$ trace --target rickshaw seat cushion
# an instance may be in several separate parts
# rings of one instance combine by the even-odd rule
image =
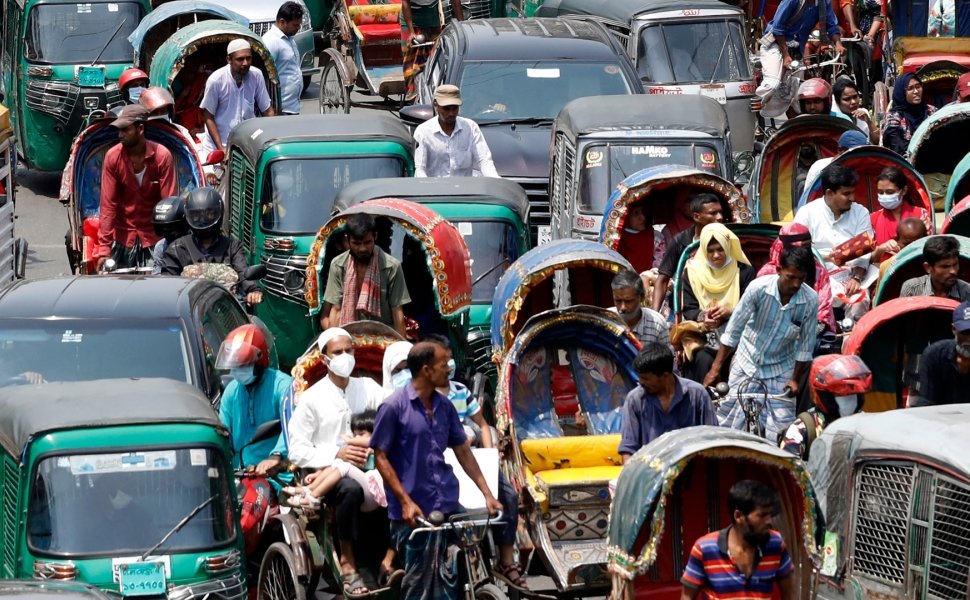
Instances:
[[[99,216],[90,216],[83,219],[82,228],[83,236],[97,238],[99,231]]]
[[[401,27],[396,22],[392,24],[377,24],[359,25],[358,28],[363,38],[364,44],[370,44],[380,42],[388,42],[399,46],[401,37]]]
[[[578,469],[607,467],[612,468],[623,464],[617,451],[621,437],[618,433],[611,435],[593,435],[530,439],[520,441],[520,449],[528,468],[539,477],[545,472],[557,470],[570,471]]]
[[[548,470],[535,473],[535,478],[540,489],[569,485],[586,484],[605,484],[618,477],[622,466],[596,466],[594,467],[585,467]]]

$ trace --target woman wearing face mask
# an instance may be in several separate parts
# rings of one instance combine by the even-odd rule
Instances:
[[[906,73],[896,79],[892,95],[892,104],[883,121],[882,145],[896,152],[902,156],[906,153],[911,137],[922,122],[936,111],[935,107],[924,101],[922,81],[914,74]]]
[[[928,232],[933,233],[933,224],[930,214],[925,208],[914,205],[909,198],[909,191],[905,177],[898,168],[888,167],[881,171],[877,179],[877,198],[881,208],[871,214],[871,221],[875,234],[876,249],[872,253],[871,262],[876,263],[899,252],[900,248],[896,238],[899,223],[906,218],[919,218],[926,226]]]
[[[386,397],[396,390],[405,386],[411,379],[411,374],[406,363],[407,356],[413,345],[405,340],[390,344],[385,350],[382,363],[383,371],[382,386]]]
[[[811,443],[820,435],[827,424],[836,420],[862,411],[865,393],[871,390],[872,382],[872,374],[860,357],[853,355],[830,354],[816,358],[813,362],[809,377],[809,386],[811,390],[814,406],[799,415],[781,438],[780,447],[804,459],[808,460]]]
[[[246,324],[233,330],[222,343],[215,364],[215,369],[228,369],[233,381],[226,385],[222,395],[219,411],[221,420],[230,431],[232,447],[238,449],[243,448],[261,424],[281,418],[281,401],[292,384],[292,378],[288,375],[270,367],[269,362],[271,341],[268,335],[256,324]],[[284,437],[277,437],[245,447],[239,461],[240,466],[257,465],[257,471],[262,474],[278,464],[285,453]]]
[[[725,325],[746,288],[755,277],[755,271],[741,248],[739,238],[721,223],[712,223],[704,227],[701,231],[697,253],[688,263],[685,269],[686,283],[683,287],[682,319],[702,322],[709,333],[709,340],[716,343],[711,334]]]

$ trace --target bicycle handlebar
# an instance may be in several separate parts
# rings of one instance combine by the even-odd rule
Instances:
[[[438,511],[434,511],[428,518],[420,517],[416,519],[420,526],[412,530],[409,536],[410,541],[420,533],[425,533],[463,529],[468,529],[479,527],[505,524],[501,519],[503,515],[502,511],[498,511],[494,517],[489,515],[483,518],[469,518],[465,519],[444,521],[444,515],[441,515]],[[454,517],[459,517],[464,515],[460,514]],[[440,515],[440,518],[434,518]]]

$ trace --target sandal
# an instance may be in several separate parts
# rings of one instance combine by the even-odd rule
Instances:
[[[360,574],[355,570],[346,573],[342,573],[341,576],[344,594],[357,595],[364,595],[369,593],[370,591],[366,586],[364,581]]]
[[[382,569],[379,578],[379,582],[382,588],[400,588],[402,582],[405,574],[405,570],[401,569],[386,570]]]
[[[515,562],[507,565],[498,565],[495,570],[495,575],[509,585],[522,589],[528,589],[527,581],[520,568]]]
[[[291,487],[282,488],[283,493],[287,495],[286,502],[287,505],[294,508],[303,508],[318,509],[321,504],[321,500],[311,494],[308,487]]]

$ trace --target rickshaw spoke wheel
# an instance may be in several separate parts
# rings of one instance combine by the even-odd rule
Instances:
[[[348,86],[343,82],[334,60],[331,60],[325,68],[321,77],[320,88],[320,114],[350,113],[350,102]]]
[[[294,554],[288,545],[282,542],[275,542],[269,546],[261,561],[257,586],[257,600],[306,600],[306,590],[297,577]]]

